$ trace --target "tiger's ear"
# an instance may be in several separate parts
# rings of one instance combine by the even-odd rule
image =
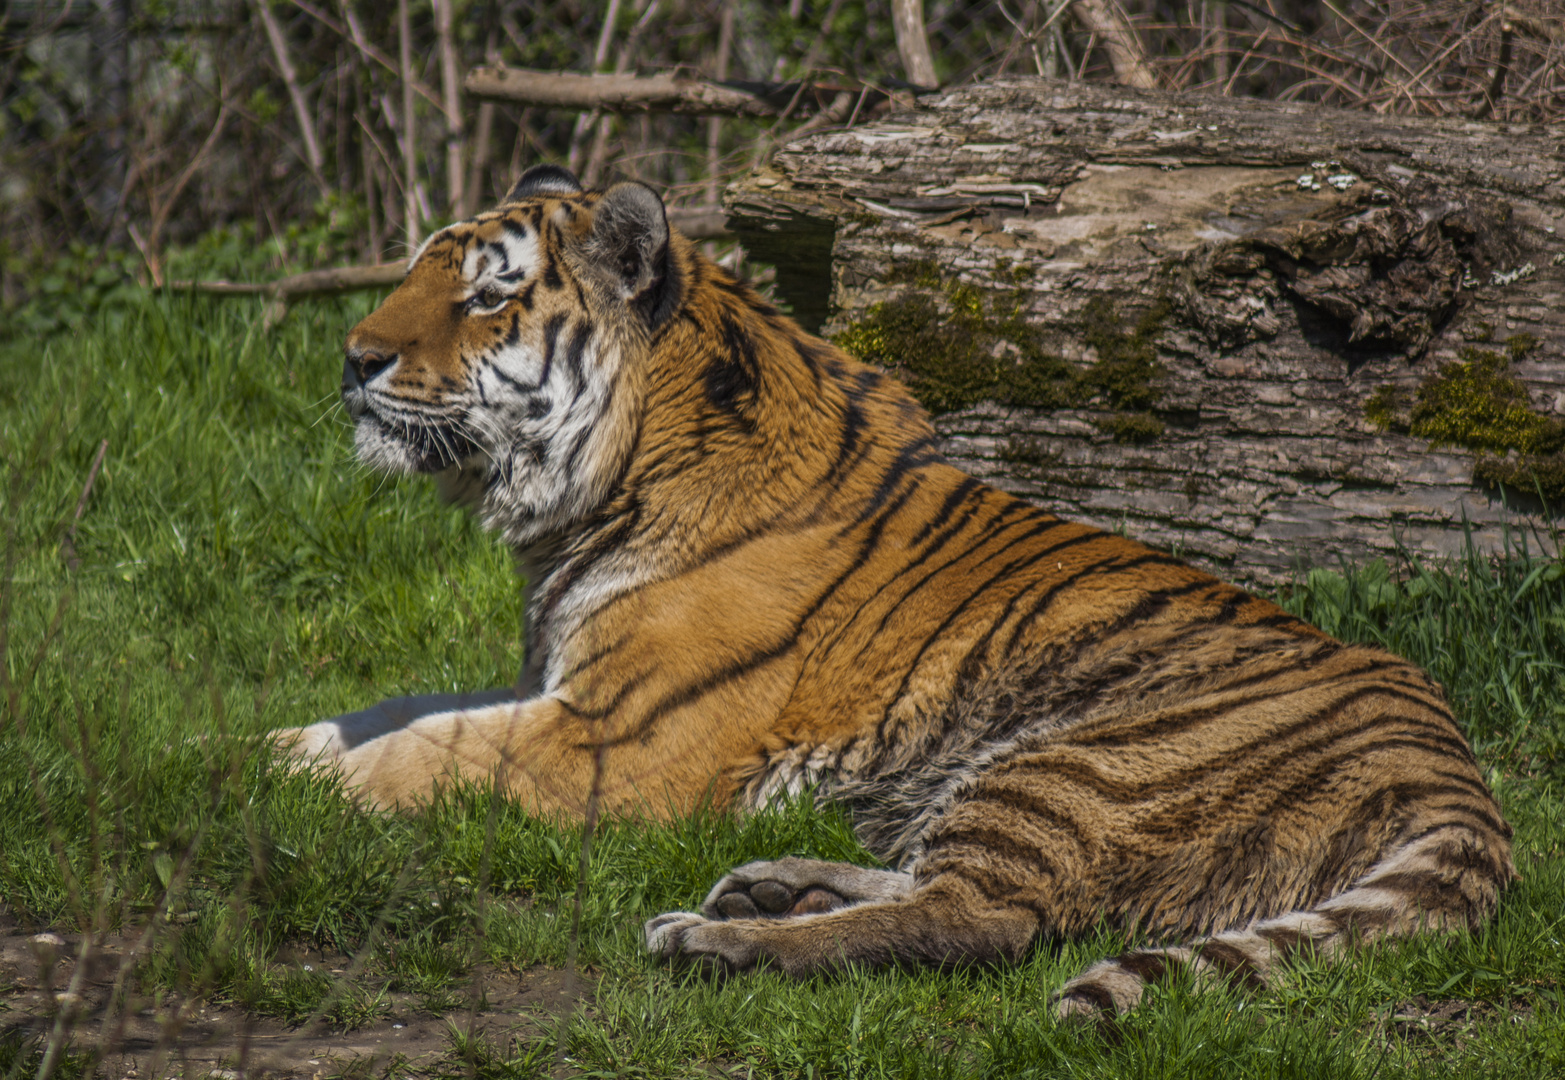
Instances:
[[[635,182],[621,182],[608,189],[594,208],[593,226],[585,244],[588,255],[616,284],[622,297],[643,315],[654,328],[671,315],[678,302],[677,271],[670,254],[670,233],[663,202],[649,187]]]
[[[557,165],[540,165],[527,170],[505,196],[503,202],[508,203],[536,196],[581,194],[584,190],[575,176],[569,171]]]

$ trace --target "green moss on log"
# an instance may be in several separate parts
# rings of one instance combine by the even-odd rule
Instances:
[[[1160,303],[1127,328],[1108,300],[1094,300],[1083,310],[1082,336],[1097,352],[1099,360],[1083,369],[1044,349],[1039,331],[1024,318],[1026,294],[1023,290],[990,291],[942,277],[935,263],[922,261],[902,265],[888,274],[888,283],[910,286],[902,295],[873,305],[836,337],[837,344],[858,358],[898,373],[921,402],[935,414],[965,409],[981,401],[1046,410],[1100,407],[1112,414],[1097,425],[1120,442],[1147,442],[1162,434],[1164,425],[1149,412],[1161,395],[1157,384],[1163,372],[1156,360],[1155,341],[1168,310]],[[1006,266],[1006,279],[1019,281],[1024,276]]]
[[[1430,440],[1431,447],[1456,446],[1479,451],[1517,451],[1528,454],[1551,452],[1565,445],[1565,425],[1532,409],[1525,387],[1508,371],[1509,357],[1490,350],[1463,348],[1459,362],[1445,365],[1438,374],[1421,385],[1410,418],[1409,431],[1413,436]]]
[[[1525,387],[1509,370],[1509,366],[1536,348],[1538,339],[1521,333],[1504,340],[1505,352],[1469,347],[1460,350],[1458,362],[1448,364],[1420,386],[1410,410],[1396,386],[1382,386],[1365,403],[1365,418],[1379,429],[1401,431],[1429,441],[1430,448],[1457,447],[1475,451],[1474,480],[1486,486],[1504,486],[1552,500],[1565,499],[1565,421],[1541,413],[1532,406]]]

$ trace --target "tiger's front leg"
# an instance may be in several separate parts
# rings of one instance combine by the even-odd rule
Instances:
[[[510,689],[471,695],[431,695],[426,698],[394,699],[358,713],[279,733],[278,744],[294,761],[340,767],[346,785],[360,801],[373,808],[407,806],[427,799],[436,786],[456,780],[487,781],[520,799],[531,811],[582,817],[595,790],[603,807],[626,806],[643,786],[638,764],[610,750],[599,753],[592,748],[595,741],[564,702],[547,695],[516,702]]]

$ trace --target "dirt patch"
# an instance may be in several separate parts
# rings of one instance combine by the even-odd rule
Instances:
[[[0,923],[0,1038],[15,1046],[19,1036],[30,1052],[42,1051],[60,1032],[65,1053],[84,1056],[98,1076],[113,1080],[164,1080],[175,1077],[238,1080],[242,1077],[367,1078],[397,1073],[445,1074],[473,1072],[462,1043],[477,1038],[505,1057],[512,1040],[538,1036],[552,1019],[591,999],[592,973],[574,978],[557,969],[535,968],[516,973],[477,966],[450,997],[466,1004],[438,1013],[425,1010],[414,994],[385,993],[382,1007],[371,1021],[346,1031],[325,1021],[292,1025],[238,1008],[166,992],[138,993],[132,973],[142,939],[134,932],[92,939],[81,964],[83,939],[81,935],[37,934]],[[349,958],[310,953],[296,958],[339,975],[349,971]],[[384,981],[364,980],[372,990]]]
[[[1514,1023],[1530,1018],[1532,1006],[1522,1003],[1503,1006],[1483,1001],[1451,1000],[1429,1001],[1425,995],[1419,995],[1397,1006],[1391,1017],[1392,1031],[1406,1040],[1432,1039],[1454,1036],[1459,1039],[1476,1026],[1486,1023],[1491,1024],[1502,1016],[1508,1016]]]

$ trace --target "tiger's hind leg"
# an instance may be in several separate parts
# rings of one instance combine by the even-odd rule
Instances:
[[[794,978],[856,966],[880,967],[897,962],[938,964],[1020,958],[1037,932],[1038,920],[1028,908],[994,901],[971,881],[950,873],[915,884],[911,876],[838,864],[813,863],[832,872],[826,879],[814,872],[794,878],[803,888],[779,880],[776,862],[744,866],[717,886],[702,913],[669,913],[651,920],[646,927],[647,950],[664,960],[726,972],[745,972],[766,963]],[[776,883],[778,907],[784,890],[807,898],[823,878],[849,891],[884,891],[884,898],[866,898],[828,911],[723,919],[725,898],[742,896],[760,909],[759,886]],[[742,884],[756,866],[767,876],[751,885]],[[810,860],[782,860],[804,865]]]
[[[1139,1002],[1146,987],[1182,969],[1199,979],[1223,978],[1256,990],[1266,987],[1279,964],[1305,948],[1330,958],[1357,943],[1439,929],[1476,928],[1494,914],[1501,889],[1516,875],[1504,839],[1484,828],[1449,822],[1400,845],[1343,892],[1311,908],[1255,921],[1243,929],[1224,932],[1181,946],[1139,949],[1096,963],[1064,986],[1056,1002],[1060,1016],[1127,1011]]]

